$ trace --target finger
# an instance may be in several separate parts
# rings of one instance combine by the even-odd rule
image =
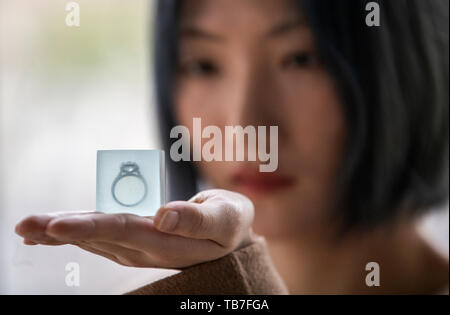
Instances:
[[[76,212],[58,212],[35,215],[32,215],[25,218],[18,223],[15,228],[15,233],[27,239],[38,242],[50,242],[54,240],[44,233],[48,223],[52,220],[56,218],[93,213],[95,213],[91,211],[80,211]]]
[[[83,216],[73,216],[54,220],[49,223],[47,229],[47,233],[56,239],[67,242],[104,242],[143,252],[150,257],[150,261],[154,262],[155,266],[166,267],[177,267],[177,264],[170,264],[174,261],[192,262],[192,264],[198,261],[198,257],[208,257],[218,258],[223,252],[223,248],[214,242],[207,240],[192,240],[181,236],[164,233],[156,229],[151,219],[130,214],[92,214]]]
[[[53,220],[48,224],[46,233],[58,240],[65,241],[73,241],[106,242],[138,250],[161,249],[167,241],[168,235],[161,232],[156,229],[151,219],[130,214],[99,214],[95,213],[89,215],[64,217]]]
[[[139,229],[151,230],[153,227],[153,220],[130,214],[114,214],[92,213],[94,214],[69,216],[55,219],[48,223],[46,230],[47,234],[59,240],[86,241],[99,241],[122,242],[134,239],[136,230]]]

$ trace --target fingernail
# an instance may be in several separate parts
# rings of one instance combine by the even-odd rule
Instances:
[[[179,220],[179,216],[178,212],[170,210],[166,212],[161,220],[158,225],[159,226],[159,230],[166,232],[172,231],[175,227],[177,224]]]

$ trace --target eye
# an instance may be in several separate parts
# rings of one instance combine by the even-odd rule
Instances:
[[[181,64],[180,67],[180,71],[184,74],[188,75],[201,76],[210,76],[215,75],[219,73],[219,69],[218,68],[213,62],[206,60],[194,60],[192,61],[186,62]]]
[[[291,68],[289,67],[298,68],[305,68],[313,66],[320,64],[320,62],[319,58],[316,53],[308,52],[295,52],[291,54],[289,54],[284,60],[283,58],[282,64],[283,68]]]

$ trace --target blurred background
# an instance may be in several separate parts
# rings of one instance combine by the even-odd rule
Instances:
[[[152,48],[152,22],[154,1],[148,0],[121,1],[117,0],[76,1],[80,7],[80,27],[68,27],[65,22],[67,12],[64,8],[69,1],[43,0],[38,1],[20,0],[0,0],[0,294],[30,293],[47,294],[97,294],[121,293],[173,273],[177,271],[124,267],[71,246],[56,247],[24,246],[21,238],[14,233],[14,226],[23,217],[33,213],[95,209],[96,149],[140,149],[159,148],[155,125],[151,56]],[[448,205],[443,210],[425,218],[417,226],[438,250],[448,257]],[[65,284],[66,264],[76,262],[80,267],[80,287],[70,287]]]
[[[38,1],[18,0],[0,0],[0,234],[0,293],[48,293],[75,294],[120,293],[170,273],[163,270],[127,268],[69,246],[58,247],[24,246],[14,231],[15,224],[27,214],[67,210],[95,210],[96,149],[141,149],[158,148],[153,119],[153,95],[151,77],[151,49],[153,1],[141,0],[126,1],[116,0],[76,1],[80,8],[80,27],[67,27],[65,20],[68,13],[64,8],[69,1],[43,0]],[[68,287],[65,282],[66,272],[65,267],[68,262],[77,262],[80,267],[80,287]]]

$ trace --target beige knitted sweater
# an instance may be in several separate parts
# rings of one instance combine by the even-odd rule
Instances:
[[[229,295],[247,295],[256,294],[260,295],[271,294],[288,294],[287,289],[277,272],[270,259],[264,239],[253,244],[214,261],[200,264],[184,269],[179,273],[152,283],[126,294],[154,295],[163,294],[190,294],[195,295],[199,294],[212,295],[218,294]]]

